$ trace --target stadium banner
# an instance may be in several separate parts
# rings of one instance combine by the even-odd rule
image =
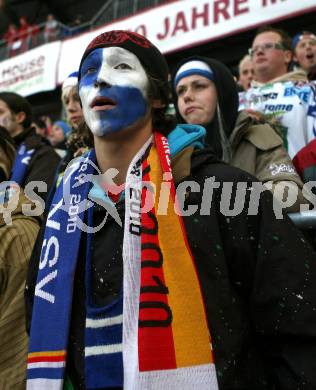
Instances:
[[[18,93],[23,96],[28,96],[40,92],[54,90],[57,86],[57,69],[61,46],[61,41],[56,41],[33,49],[7,60],[0,62],[0,91],[9,91]]]
[[[93,31],[62,42],[61,55],[58,70],[58,83],[62,83],[69,74],[78,69],[80,59],[86,46],[97,35],[107,30],[120,29],[126,29],[137,32],[145,36],[150,40],[164,53],[168,53],[210,41],[242,31],[250,29],[263,24],[267,24],[304,13],[316,10],[316,0],[187,0],[176,0],[104,26]]]

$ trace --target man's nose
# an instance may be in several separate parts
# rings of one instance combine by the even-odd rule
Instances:
[[[113,85],[111,84],[107,81],[107,79],[106,81],[104,77],[100,76],[99,75],[94,84],[95,87],[100,87],[109,88]]]

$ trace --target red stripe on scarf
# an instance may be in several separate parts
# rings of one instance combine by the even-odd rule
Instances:
[[[142,213],[142,227],[148,230],[147,234],[143,229],[141,236],[141,243],[142,247],[141,254],[141,284],[140,301],[139,324],[138,342],[139,356],[139,371],[145,371],[171,369],[176,368],[176,360],[171,322],[172,314],[168,304],[167,289],[163,272],[162,265],[158,262],[161,260],[160,253],[156,248],[160,248],[157,231],[155,231],[156,223],[156,218],[154,208],[148,213]],[[146,196],[152,196],[151,192],[143,187],[142,192],[142,206],[144,205]],[[150,181],[150,177],[147,172],[143,177],[143,181]],[[147,161],[143,161],[143,170],[148,167]]]
[[[38,357],[28,358],[28,363],[43,362],[56,362],[65,361],[65,356],[40,356]]]

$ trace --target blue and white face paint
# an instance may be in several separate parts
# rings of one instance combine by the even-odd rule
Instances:
[[[87,124],[93,133],[98,136],[102,136],[120,131],[131,126],[146,115],[148,108],[147,90],[149,82],[145,71],[137,57],[132,53],[120,47],[110,47],[106,48],[99,48],[91,52],[84,60],[81,67],[81,77],[79,85],[79,94],[81,99],[84,117]]]

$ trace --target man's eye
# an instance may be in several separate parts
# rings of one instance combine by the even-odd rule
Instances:
[[[179,88],[176,92],[177,96],[181,96],[184,92],[184,88]]]
[[[117,65],[113,68],[115,69],[119,69],[123,70],[128,69],[132,69],[131,66],[127,65],[129,64],[123,63],[121,63]]]
[[[96,68],[94,67],[89,67],[86,71],[87,74],[90,74],[95,72],[96,70]]]

